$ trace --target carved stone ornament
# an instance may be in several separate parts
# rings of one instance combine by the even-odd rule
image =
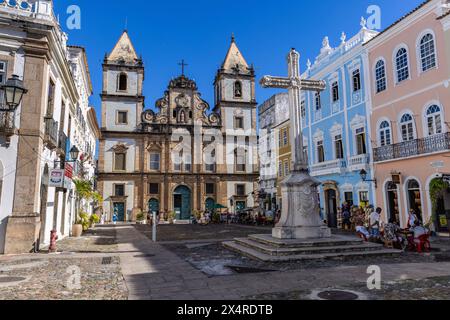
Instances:
[[[178,107],[186,108],[189,107],[190,99],[190,97],[182,93],[177,97],[176,97],[175,101]]]
[[[111,149],[115,152],[122,153],[126,152],[129,148],[125,143],[120,143],[120,142],[118,143]]]

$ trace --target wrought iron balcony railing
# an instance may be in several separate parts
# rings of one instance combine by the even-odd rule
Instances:
[[[406,158],[438,152],[450,150],[450,133],[446,133],[423,138],[381,147],[374,149],[374,162],[380,162],[398,159]]]
[[[45,127],[44,138],[44,142],[49,149],[54,149],[57,147],[58,139],[58,122],[54,120],[51,116],[46,116],[45,118],[44,116]]]

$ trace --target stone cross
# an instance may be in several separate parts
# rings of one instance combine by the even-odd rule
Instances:
[[[185,73],[185,67],[189,65],[187,64],[186,64],[184,59],[177,65],[181,66],[182,70],[182,75],[186,74]]]
[[[291,142],[292,153],[293,157],[294,171],[308,171],[308,164],[307,157],[304,151],[303,144],[303,137],[301,125],[301,91],[314,91],[319,92],[325,90],[326,86],[325,81],[305,80],[301,79],[300,74],[299,62],[300,54],[293,48],[288,55],[288,69],[289,67],[288,77],[281,77],[265,76],[262,78],[260,83],[263,88],[280,88],[289,90],[289,107],[291,126]]]

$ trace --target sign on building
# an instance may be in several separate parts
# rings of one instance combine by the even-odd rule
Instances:
[[[49,180],[49,187],[54,187],[61,188],[64,186],[64,182],[65,170],[57,169],[53,169],[50,171]]]

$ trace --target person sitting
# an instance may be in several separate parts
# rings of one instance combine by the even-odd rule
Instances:
[[[414,238],[413,240],[416,247],[420,246],[423,238],[429,235],[429,230],[428,230],[423,226],[422,226],[418,220],[415,221],[415,225],[414,227],[410,229],[414,234]]]
[[[404,239],[400,236],[398,234],[399,230],[400,232],[400,227],[396,224],[395,219],[391,218],[389,221],[389,223],[385,225],[384,230],[384,240],[387,242],[391,242],[395,245],[400,246],[402,245]]]

